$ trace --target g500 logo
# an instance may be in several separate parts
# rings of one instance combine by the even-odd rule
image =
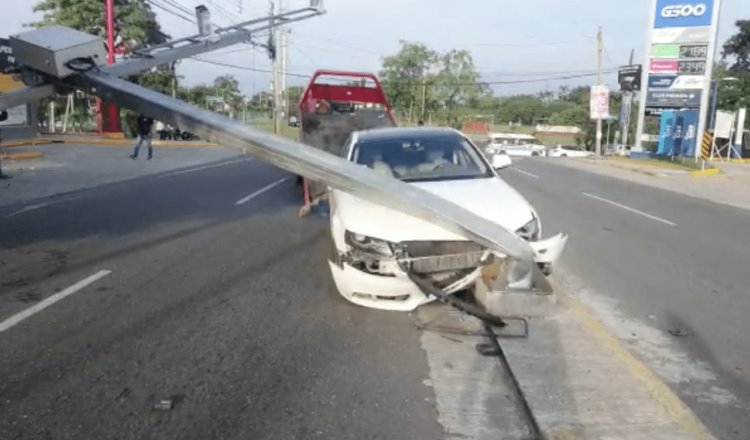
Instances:
[[[707,12],[707,8],[706,4],[698,4],[696,5],[673,5],[663,8],[661,12],[661,16],[665,18],[696,17],[702,16]]]

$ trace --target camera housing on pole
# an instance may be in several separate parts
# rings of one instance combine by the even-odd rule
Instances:
[[[218,36],[214,31],[213,25],[211,21],[210,11],[206,6],[201,4],[195,8],[195,12],[197,21],[199,35],[204,38],[210,41],[218,41]]]

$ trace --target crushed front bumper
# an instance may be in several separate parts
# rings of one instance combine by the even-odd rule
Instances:
[[[405,270],[409,270],[421,277],[427,279],[447,294],[451,294],[473,286],[480,276],[483,265],[493,257],[505,258],[506,256],[484,250],[478,252],[475,243],[443,242],[412,242],[400,244],[409,252],[408,258],[384,257],[378,263],[378,273],[353,265],[351,255],[340,255],[339,262],[329,262],[333,280],[339,293],[350,302],[363,306],[379,309],[399,311],[411,311],[424,304],[436,300],[434,296],[424,294],[420,288],[411,280]],[[551,268],[564,249],[568,236],[561,234],[549,239],[531,243],[535,256],[535,260],[543,269]]]

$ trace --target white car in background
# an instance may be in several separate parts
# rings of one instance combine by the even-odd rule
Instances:
[[[424,294],[409,275],[417,276],[449,294],[471,287],[480,275],[481,267],[492,252],[460,235],[429,222],[365,200],[340,190],[329,189],[331,241],[329,265],[335,285],[342,296],[355,304],[380,309],[409,311],[436,298]],[[548,274],[568,238],[562,234],[540,242],[542,227],[537,213],[521,195],[499,177],[494,168],[510,166],[510,159],[503,154],[492,159],[494,167],[464,135],[456,130],[443,128],[385,128],[354,132],[345,146],[345,156],[348,160],[429,191],[494,222],[528,240],[535,253],[537,264]]]
[[[496,154],[507,154],[508,156],[529,157],[539,157],[546,156],[546,148],[538,139],[531,135],[526,134],[504,133],[489,133],[490,142],[485,148],[489,156]]]
[[[588,151],[583,147],[572,145],[559,145],[549,151],[549,157],[572,157],[577,158],[590,157],[594,155],[594,152]]]
[[[631,151],[633,146],[627,145],[616,144],[609,147],[606,149],[608,155],[626,156],[630,156]]]

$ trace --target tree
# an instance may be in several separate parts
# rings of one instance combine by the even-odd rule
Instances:
[[[401,41],[399,53],[383,58],[383,68],[380,75],[384,89],[393,107],[404,111],[411,109],[416,105],[421,104],[422,92],[431,91],[431,87],[422,88],[433,79],[430,74],[438,58],[438,53],[420,43]]]
[[[218,96],[228,105],[234,109],[240,104],[242,97],[239,87],[239,82],[234,76],[227,74],[215,78],[213,84],[213,90],[216,96]]]
[[[62,25],[105,38],[106,34],[105,19],[105,2],[101,0],[42,0],[33,7],[34,12],[43,12],[42,21],[31,23],[31,26],[38,27],[53,25]],[[168,36],[162,32],[153,12],[145,0],[114,0],[115,14],[114,27],[115,45],[123,44],[131,50],[150,44],[158,44],[167,40]]]
[[[732,111],[742,108],[750,107],[750,20],[738,20],[736,24],[738,28],[738,33],[728,39],[723,47],[722,60],[714,69],[714,79],[719,80],[718,108]],[[731,59],[733,64],[728,64]]]
[[[167,95],[171,95],[174,76],[172,71],[167,68],[158,68],[151,71],[135,77],[132,80],[143,86]]]
[[[449,115],[455,112],[456,108],[467,104],[471,101],[476,101],[487,88],[479,82],[479,74],[474,65],[473,60],[469,52],[465,50],[452,50],[447,53],[439,56],[439,70],[434,77],[436,99],[441,107],[448,110]]]
[[[531,95],[518,95],[501,99],[499,105],[497,116],[499,121],[504,122],[509,122],[520,123],[524,125],[530,125],[537,121],[543,113],[544,104],[537,96]]]
[[[738,20],[735,24],[739,29],[738,33],[728,39],[723,46],[722,57],[725,61],[728,57],[734,59],[734,62],[729,69],[735,72],[741,72],[750,73],[750,20]]]
[[[215,92],[212,87],[204,84],[200,84],[192,87],[180,88],[178,90],[178,98],[188,102],[199,107],[208,107],[208,102],[207,98]]]
[[[589,123],[589,115],[586,108],[579,106],[574,106],[555,113],[551,115],[549,122],[551,125],[572,126],[582,127]]]

